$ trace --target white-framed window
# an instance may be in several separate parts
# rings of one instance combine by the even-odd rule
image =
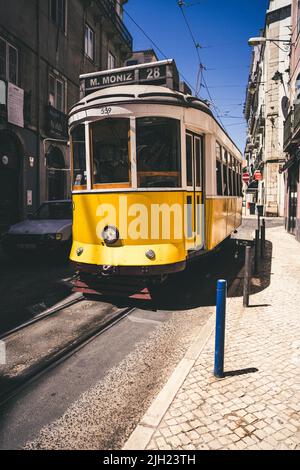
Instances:
[[[16,85],[18,84],[18,49],[2,38],[0,36],[0,77]]]
[[[52,73],[50,73],[49,76],[49,104],[53,107],[62,112],[65,113],[65,107],[66,85],[66,81]]]
[[[85,45],[84,47],[85,53],[90,59],[94,60],[95,56],[95,34],[91,27],[87,24],[85,24]]]
[[[116,59],[114,55],[109,51],[108,54],[108,69],[110,70],[115,68],[116,66]]]
[[[58,25],[60,29],[64,32],[66,31],[66,16],[67,0],[49,0],[50,4],[49,8],[50,16],[51,20]]]

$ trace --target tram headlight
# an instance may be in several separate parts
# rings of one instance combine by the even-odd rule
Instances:
[[[113,226],[106,226],[103,231],[102,233],[102,237],[106,245],[112,245],[116,243],[119,239],[119,232],[117,228]]]

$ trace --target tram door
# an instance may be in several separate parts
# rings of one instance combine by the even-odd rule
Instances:
[[[187,250],[199,250],[203,248],[204,244],[204,214],[203,195],[204,173],[203,169],[204,149],[204,141],[203,136],[190,132],[186,132],[186,163],[187,183],[186,206],[186,246]]]

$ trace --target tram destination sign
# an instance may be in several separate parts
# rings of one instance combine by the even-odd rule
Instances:
[[[93,92],[104,88],[123,85],[142,84],[149,84],[165,86],[173,89],[177,89],[179,85],[179,80],[178,73],[175,62],[170,60],[171,61],[163,61],[145,64],[96,73],[82,75],[80,78],[81,82],[81,89],[83,96],[87,95]]]

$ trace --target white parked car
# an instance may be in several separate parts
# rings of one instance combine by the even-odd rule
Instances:
[[[69,254],[72,242],[72,201],[68,200],[62,200],[60,201],[51,201],[43,203],[34,215],[29,218],[29,219],[11,226],[9,230],[2,238],[2,245],[5,252],[10,255],[14,255],[20,252],[45,252],[54,251],[63,254]]]

